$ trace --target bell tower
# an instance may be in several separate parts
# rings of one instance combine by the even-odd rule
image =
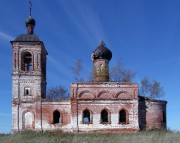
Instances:
[[[26,115],[32,115],[33,119],[30,128],[38,127],[40,121],[35,121],[35,117],[36,118],[39,116],[40,119],[40,112],[38,116],[36,109],[37,110],[41,110],[41,99],[46,97],[46,60],[47,52],[42,41],[39,40],[38,36],[34,34],[35,21],[33,17],[30,16],[26,19],[25,23],[27,30],[27,34],[22,34],[18,36],[17,37],[14,41],[11,41],[13,54],[12,65],[12,131],[16,131],[24,129],[26,129],[25,120],[26,114],[25,116],[26,111],[28,114]]]
[[[45,98],[46,94],[46,57],[47,53],[45,48],[43,42],[39,40],[39,38],[33,33],[35,24],[35,20],[31,17],[28,17],[26,21],[27,33],[28,34],[22,34],[17,37],[14,41],[11,41],[13,52],[12,78],[13,82],[13,99],[29,100],[36,99]]]

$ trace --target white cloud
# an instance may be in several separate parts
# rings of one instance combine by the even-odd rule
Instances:
[[[68,16],[79,30],[87,39],[90,43],[95,43],[94,42],[94,41],[98,41],[102,40],[106,38],[104,33],[103,29],[99,16],[93,8],[89,5],[83,1],[78,1],[78,0],[76,1],[71,1],[71,3],[68,1],[59,1],[61,6],[63,6],[64,10]],[[92,41],[93,39],[93,42]]]
[[[9,35],[6,33],[0,31],[0,39],[2,40],[9,41],[14,40],[14,37],[13,36]]]

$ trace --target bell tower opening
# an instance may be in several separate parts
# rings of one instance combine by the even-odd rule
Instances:
[[[32,71],[33,70],[32,61],[32,56],[30,52],[25,52],[22,57],[22,70],[25,71]]]

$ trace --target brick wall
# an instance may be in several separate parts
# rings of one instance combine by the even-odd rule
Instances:
[[[158,100],[144,99],[140,98],[139,103],[139,122],[140,128],[152,129],[155,128],[161,129],[166,128],[167,121],[166,120],[166,106],[167,102],[165,101]]]
[[[139,130],[138,117],[138,85],[136,84],[127,84],[110,82],[106,83],[100,83],[94,82],[96,83],[84,83],[72,84],[71,86],[72,90],[72,94],[71,99],[73,101],[73,105],[71,111],[72,118],[77,119],[75,120],[77,121],[72,123],[74,127],[74,131],[84,132],[95,131],[105,132],[108,131],[121,132],[129,130],[130,131],[135,131]],[[127,117],[128,122],[125,124],[120,124],[119,121],[119,111],[123,109],[126,111]],[[91,123],[87,124],[83,122],[83,111],[85,110],[88,109],[91,113]],[[101,112],[103,109],[107,110],[109,115],[109,119],[108,123],[104,124],[105,123],[101,123]]]

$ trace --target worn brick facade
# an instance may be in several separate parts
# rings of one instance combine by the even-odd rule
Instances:
[[[157,100],[153,100],[147,99],[143,97],[140,97],[139,100],[139,121],[140,127],[141,129],[146,128],[150,129],[157,128],[161,129],[162,128],[166,128],[166,106],[167,102],[165,101]]]
[[[129,131],[138,131],[139,129],[138,116],[138,85],[136,84],[127,84],[112,82],[93,82],[89,83],[80,83],[72,84],[71,87],[71,101],[73,101],[72,108],[75,108],[71,110],[72,116],[76,121],[77,122],[73,122],[75,127],[74,130],[78,130],[79,132],[96,131],[104,132],[108,131],[112,131],[112,132],[128,130]],[[122,125],[119,121],[119,113],[123,108],[126,112],[127,116],[127,122],[123,124]],[[91,114],[90,123],[84,123],[83,120],[83,112],[86,108],[87,109],[89,110]],[[101,111],[104,109],[108,111],[108,122],[106,123],[102,123],[101,120]]]
[[[125,82],[109,82],[109,77],[108,64],[111,59],[112,54],[103,43],[96,49],[92,56],[94,67],[94,82],[74,83],[71,84],[71,97],[69,101],[49,101],[45,99],[46,95],[46,59],[47,53],[42,41],[38,41],[38,37],[32,33],[29,35],[20,35],[16,40],[12,41],[13,56],[12,73],[12,130],[13,132],[31,129],[32,130],[41,131],[52,130],[50,131],[61,130],[65,132],[136,132],[144,128],[166,128],[166,101],[152,100],[138,96],[138,84]],[[31,25],[32,28],[35,25]]]

